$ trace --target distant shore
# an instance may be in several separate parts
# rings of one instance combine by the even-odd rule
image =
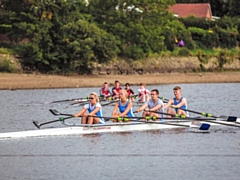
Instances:
[[[133,75],[86,75],[68,76],[46,75],[22,74],[16,74],[0,73],[0,90],[34,89],[42,89],[65,88],[69,88],[92,87],[100,87],[106,81],[112,86],[115,80],[119,80],[122,86],[123,85],[128,82],[132,85],[138,85],[142,82],[148,85],[157,84],[172,84],[195,83],[240,83],[240,72],[209,72],[207,73],[169,73],[155,74]]]

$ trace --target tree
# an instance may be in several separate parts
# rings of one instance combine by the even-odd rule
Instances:
[[[116,48],[114,37],[96,26],[96,24],[88,22],[88,16],[81,13],[79,9],[86,7],[85,1],[76,3],[70,1],[60,0],[56,2],[54,1],[48,1],[36,0],[33,2],[23,0],[19,0],[19,9],[17,9],[9,3],[7,7],[11,13],[10,21],[12,25],[12,29],[9,35],[12,41],[20,42],[24,39],[28,38],[28,43],[22,45],[22,49],[20,52],[23,58],[23,65],[31,68],[31,69],[43,72],[66,73],[74,71],[81,73],[90,67],[91,62],[104,62],[108,61],[114,57]]]
[[[229,0],[229,10],[228,15],[232,17],[240,17],[240,1],[238,0]]]
[[[159,53],[167,48],[164,44],[163,30],[162,29],[166,23],[169,17],[172,17],[167,10],[169,5],[175,3],[175,0],[168,0],[164,1],[160,0],[89,0],[89,4],[85,12],[93,16],[93,20],[102,28],[116,37],[118,44],[119,53],[118,54],[119,56],[137,59],[145,57],[152,53]]]

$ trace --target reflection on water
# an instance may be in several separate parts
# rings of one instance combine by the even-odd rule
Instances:
[[[223,126],[212,126],[207,134],[198,130],[189,128],[185,129],[181,128],[161,130],[120,133],[112,133],[85,135],[61,136],[55,136],[31,138],[11,139],[0,142],[0,170],[1,174],[0,179],[29,179],[33,180],[46,179],[96,179],[100,180],[113,179],[134,179],[138,180],[155,179],[234,179],[239,179],[240,153],[240,129],[238,128]],[[1,100],[0,105],[1,110],[0,117],[1,122],[0,131],[3,132],[29,130],[36,129],[31,120],[38,120],[40,123],[57,119],[59,118],[50,113],[49,109],[56,109],[63,113],[74,114],[80,110],[81,106],[71,106],[67,103],[49,104],[43,104],[54,100],[69,99],[88,96],[89,92],[93,91],[98,92],[98,88],[83,88],[80,89],[25,90],[9,91],[0,91]],[[183,96],[188,98],[189,109],[211,113],[218,116],[223,115],[234,115],[240,117],[240,106],[237,97],[240,84],[182,84]],[[161,96],[170,99],[173,95],[172,88],[176,85],[158,85],[147,87],[150,89],[156,88],[160,90]],[[104,116],[110,116],[114,106],[104,106]],[[62,127],[61,123],[58,122],[46,125],[42,128],[55,127]],[[81,118],[73,118],[66,121],[69,123],[79,123]],[[137,92],[138,86],[132,86],[133,90]]]

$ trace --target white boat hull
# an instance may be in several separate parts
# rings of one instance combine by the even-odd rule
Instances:
[[[53,128],[43,129],[24,131],[14,132],[0,133],[0,139],[13,138],[33,137],[42,136],[47,136],[64,135],[68,135],[89,134],[103,133],[122,132],[137,131],[150,130],[154,130],[172,128],[183,128],[190,127],[192,122],[190,121],[186,121],[188,122],[183,122],[179,123],[179,126],[175,125],[166,124],[165,123],[161,124],[149,123],[120,123],[122,124],[116,123],[112,123],[101,125],[94,125],[86,127],[81,127],[77,126],[58,128]],[[174,122],[174,124],[177,124],[179,122]]]
[[[213,125],[225,125],[232,126],[240,128],[240,118],[236,118],[236,122],[227,122],[227,117],[222,118],[218,118],[215,120],[205,119],[201,119],[201,121],[195,119],[187,120],[172,120],[170,119],[166,121],[161,122],[159,121],[139,122],[117,123],[111,123],[92,125],[81,125],[81,124],[69,127],[55,128],[32,130],[25,131],[13,132],[0,133],[0,139],[17,138],[31,137],[44,136],[68,135],[94,134],[98,133],[102,133],[125,132],[137,131],[156,130],[163,129],[182,128],[191,127],[195,128],[200,128],[200,131],[205,129],[201,128],[203,124],[202,123]]]

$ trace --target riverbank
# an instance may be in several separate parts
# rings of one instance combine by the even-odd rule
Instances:
[[[11,90],[24,89],[40,89],[63,88],[68,88],[91,87],[97,87],[102,86],[103,82],[108,82],[112,86],[115,80],[119,80],[123,86],[127,82],[133,85],[139,85],[142,81],[148,85],[153,84],[172,84],[195,83],[240,83],[240,72],[217,72],[215,73],[168,73],[156,74],[134,75],[90,75],[68,76],[46,75],[22,74],[16,74],[0,73],[0,89],[3,90],[7,89]]]

